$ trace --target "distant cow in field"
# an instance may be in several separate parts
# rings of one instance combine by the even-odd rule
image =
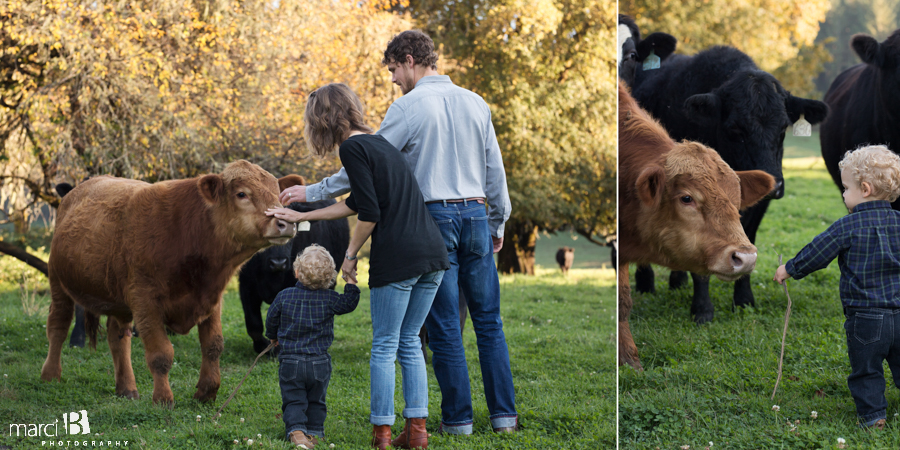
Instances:
[[[785,194],[782,170],[783,144],[786,130],[804,114],[806,121],[815,124],[825,119],[828,109],[823,102],[793,96],[770,74],[759,69],[749,56],[732,47],[716,46],[692,56],[673,55],[663,61],[659,70],[637,70],[633,91],[634,97],[642,107],[659,120],[673,139],[697,141],[716,150],[733,170],[762,170],[773,176],[777,182],[766,199],[741,213],[741,224],[751,243],[755,243],[756,233],[771,200],[780,198]],[[714,310],[709,295],[709,278],[694,273],[694,290],[691,312],[697,324],[712,321]],[[736,281],[734,291],[734,306],[755,305],[749,275]],[[653,290],[653,275],[649,266],[636,277],[638,291],[647,292]],[[687,282],[685,273],[673,272],[670,284],[674,289]]]
[[[654,33],[641,40],[641,31],[632,18],[626,15],[618,14],[618,70],[619,76],[629,87],[633,83],[636,71],[652,52],[662,60],[666,58],[674,52],[678,41],[671,35],[659,32]]]
[[[568,270],[572,267],[572,264],[574,260],[574,248],[568,247],[562,247],[557,250],[556,256],[556,260],[563,274],[563,275],[567,275]]]
[[[298,231],[295,237],[287,244],[270,247],[256,254],[241,268],[239,276],[239,291],[245,319],[246,329],[253,342],[254,351],[259,354],[269,345],[269,341],[264,335],[264,323],[261,312],[262,303],[270,304],[281,290],[294,286],[297,282],[293,270],[294,259],[308,246],[315,243],[325,248],[330,254],[339,268],[343,260],[349,244],[350,234],[348,219],[311,222],[309,231]],[[306,212],[326,207],[336,203],[332,198],[323,201],[308,203],[293,202],[287,207],[300,212]]]
[[[895,152],[900,152],[900,65],[900,30],[895,30],[883,43],[878,43],[873,37],[862,34],[853,35],[850,45],[863,62],[844,71],[832,83],[824,99],[831,109],[830,117],[820,126],[820,139],[823,157],[828,170],[838,187],[842,190],[840,172],[838,164],[846,151],[853,150],[865,144],[883,144]],[[900,199],[892,204],[893,209],[900,209]]]
[[[712,274],[724,280],[731,281],[751,272],[755,266],[757,249],[749,240],[741,227],[739,211],[756,203],[771,191],[775,184],[772,175],[757,170],[734,172],[715,151],[699,143],[684,141],[677,143],[671,139],[661,125],[640,108],[620,80],[619,85],[619,227],[618,271],[619,299],[619,365],[628,364],[638,370],[642,370],[628,321],[632,306],[629,282],[628,263],[657,264],[679,270],[687,270],[706,275]]]
[[[174,350],[166,334],[166,327],[179,334],[186,334],[197,325],[203,360],[194,398],[203,401],[215,400],[220,384],[219,359],[224,347],[221,325],[222,291],[237,269],[257,251],[274,244],[284,244],[295,234],[292,224],[265,215],[266,209],[280,206],[278,199],[280,190],[303,182],[295,174],[278,180],[261,168],[244,160],[229,164],[220,174],[148,184],[140,181],[103,176],[84,181],[63,198],[58,209],[56,229],[51,244],[49,263],[51,302],[47,325],[49,351],[40,376],[44,380],[61,380],[61,350],[73,317],[74,304],[82,305],[88,313],[107,316],[107,338],[114,365],[116,395],[139,398],[131,363],[131,328],[133,320],[144,344],[146,361],[154,380],[152,401],[172,406],[174,400],[167,377],[173,362]],[[96,347],[96,326],[88,330],[92,347]]]

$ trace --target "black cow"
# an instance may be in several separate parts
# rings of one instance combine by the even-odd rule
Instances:
[[[339,271],[349,244],[350,232],[347,219],[311,222],[309,231],[298,231],[296,235],[288,244],[270,247],[254,255],[241,269],[239,276],[239,290],[248,334],[253,340],[254,351],[258,353],[262,351],[269,345],[269,341],[264,335],[264,321],[261,314],[262,303],[271,304],[280,291],[295,285],[297,281],[293,272],[293,260],[308,246],[314,243],[323,246],[331,255]],[[296,211],[305,212],[326,207],[335,203],[332,198],[318,202],[304,203],[292,203],[287,207]]]
[[[556,254],[556,260],[563,274],[563,275],[567,275],[568,270],[570,269],[574,260],[574,248],[568,247],[567,246],[559,248]]]
[[[755,243],[756,233],[771,199],[781,198],[785,192],[782,172],[783,142],[786,130],[803,115],[808,122],[815,124],[825,119],[828,109],[824,102],[794,97],[770,74],[759,69],[750,57],[733,47],[716,46],[692,56],[673,55],[663,61],[659,70],[637,70],[633,92],[635,99],[663,124],[673,139],[698,141],[716,150],[735,171],[758,169],[775,176],[776,184],[769,197],[741,213],[742,226],[750,241]],[[708,291],[709,278],[693,275],[694,291],[691,312],[697,323],[705,323],[713,318],[713,308]],[[755,304],[749,275],[735,282],[734,304],[741,306]],[[638,291],[648,292],[652,286],[652,274],[643,273],[636,277]],[[669,284],[675,288],[687,281],[684,273],[673,273]]]
[[[652,52],[662,60],[672,54],[676,50],[677,40],[671,35],[659,32],[653,33],[642,40],[640,30],[632,18],[626,15],[618,14],[619,76],[628,86],[632,86],[636,72],[643,62]]]
[[[850,45],[863,62],[844,71],[832,83],[824,99],[831,109],[831,113],[820,129],[820,139],[823,157],[827,168],[838,187],[842,190],[839,163],[846,151],[853,150],[864,144],[883,144],[895,152],[900,152],[900,71],[900,30],[896,30],[880,45],[873,37],[858,33],[851,38]],[[892,204],[893,209],[900,209],[900,199]]]

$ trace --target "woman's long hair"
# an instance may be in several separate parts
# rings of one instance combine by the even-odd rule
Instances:
[[[374,130],[365,123],[363,104],[350,87],[343,83],[332,83],[321,87],[310,94],[306,107],[304,118],[304,133],[307,147],[314,156],[325,157],[335,151],[343,141],[347,139],[352,131],[361,131],[372,134]]]

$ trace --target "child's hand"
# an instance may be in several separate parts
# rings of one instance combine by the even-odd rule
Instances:
[[[773,279],[775,281],[782,285],[785,280],[792,277],[787,273],[785,264],[778,267],[778,268]]]
[[[280,345],[279,344],[277,340],[275,339],[271,339],[270,342],[276,346]]]
[[[347,284],[357,284],[357,259],[352,260],[348,260],[345,258],[341,268],[342,277]]]

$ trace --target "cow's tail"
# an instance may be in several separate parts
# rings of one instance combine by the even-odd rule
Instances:
[[[100,327],[100,316],[85,309],[84,314],[85,332],[89,339],[89,344],[91,349],[96,350],[98,331]]]

